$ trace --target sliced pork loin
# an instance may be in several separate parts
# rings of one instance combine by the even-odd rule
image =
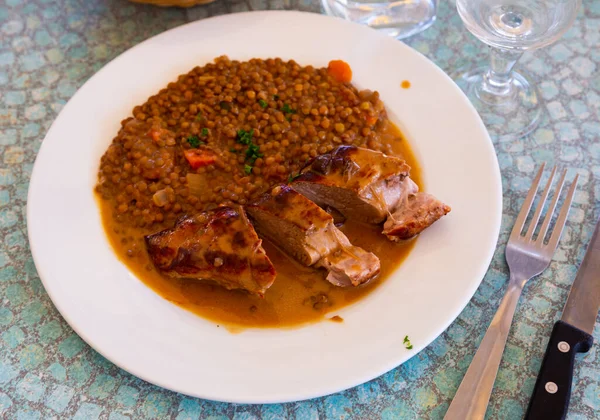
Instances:
[[[337,231],[336,234],[341,235],[339,242],[340,246],[331,253],[319,260],[316,266],[325,268],[328,272],[327,280],[334,285],[343,287],[350,286],[356,286],[367,283],[378,275],[380,271],[380,260],[376,255],[361,248],[354,246],[350,243],[345,235],[334,227]]]
[[[298,261],[305,265],[325,268],[329,272],[326,280],[338,286],[356,286],[367,282],[375,277],[380,271],[380,261],[375,255],[351,244],[347,238],[334,224],[332,216],[305,197],[286,185],[278,185],[255,202],[246,207],[260,234],[269,239]]]
[[[420,192],[418,186],[414,183],[410,177],[406,177],[401,184],[399,194],[401,198],[397,204],[396,208],[390,213],[383,227],[383,233],[391,240],[396,241],[409,239],[417,235],[451,210],[449,206],[446,205],[428,193]]]
[[[408,239],[418,234],[450,211],[450,207],[442,203],[429,194],[420,192],[417,186],[409,176],[410,168],[404,160],[371,150],[352,146],[341,146],[329,153],[317,157],[303,169],[300,176],[291,184],[293,188],[320,205],[335,208],[348,218],[370,223],[380,223],[385,220],[383,233],[392,241]]]
[[[179,219],[173,227],[145,237],[146,246],[151,259],[158,270],[171,277],[211,281],[227,289],[241,289],[262,296],[273,283],[276,275],[275,269],[262,247],[262,243],[242,208],[220,207],[209,211],[205,211],[193,216],[185,216]]]
[[[347,218],[368,223],[382,223],[388,215],[390,210],[395,208],[400,198],[398,192],[403,180],[409,175],[410,168],[404,160],[394,157],[388,156],[383,153],[353,146],[340,146],[329,153],[318,156],[313,160],[302,170],[301,174],[292,184],[293,188],[322,207],[329,206],[335,208]]]
[[[450,212],[451,208],[440,201],[428,193],[418,192],[413,194],[409,194],[405,201],[390,215],[384,225],[383,233],[391,240],[396,241],[409,239],[415,236],[431,225],[443,216]]]

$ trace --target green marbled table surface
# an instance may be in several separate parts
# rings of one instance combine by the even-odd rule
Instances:
[[[88,78],[119,54],[138,43],[169,28],[211,16],[255,9],[292,9],[320,12],[319,2],[307,0],[223,0],[189,9],[166,9],[119,0],[0,0],[0,419],[36,419],[63,418],[116,420],[153,418],[194,419],[309,419],[442,418],[500,301],[508,279],[503,247],[538,163],[559,164],[582,177],[565,233],[550,268],[527,285],[518,307],[488,411],[488,419],[520,419],[524,414],[554,320],[558,319],[596,219],[600,189],[600,0],[586,0],[573,27],[560,42],[524,56],[519,65],[535,77],[545,104],[542,125],[528,137],[515,141],[494,141],[502,173],[504,208],[499,246],[488,273],[471,302],[453,324],[425,350],[401,366],[372,381],[338,394],[308,401],[277,405],[237,405],[194,399],[149,384],[114,366],[81,340],[57,312],[39,280],[28,245],[25,214],[28,183],[33,163],[46,131],[66,102]],[[436,24],[406,42],[448,72],[486,58],[486,48],[465,30],[451,2],[441,1]],[[600,419],[600,352],[598,344],[587,354],[577,356],[569,419]],[[594,337],[600,342],[600,328],[597,322]]]

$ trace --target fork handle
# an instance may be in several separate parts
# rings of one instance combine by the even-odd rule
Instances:
[[[485,414],[506,343],[510,327],[519,298],[526,280],[518,280],[511,274],[507,290],[493,319],[467,371],[444,418],[446,420],[465,420],[484,419]]]

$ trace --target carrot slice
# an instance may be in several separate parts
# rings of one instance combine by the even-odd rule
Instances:
[[[367,117],[366,121],[369,126],[372,126],[377,122],[378,118],[374,116],[371,116]]]
[[[207,166],[215,162],[216,162],[217,158],[213,153],[197,149],[188,149],[184,151],[184,155],[186,159],[192,168],[196,169],[200,167]]]
[[[342,83],[347,83],[351,82],[352,78],[352,71],[349,64],[344,61],[340,60],[333,60],[329,62],[328,68],[328,72],[333,78]]]

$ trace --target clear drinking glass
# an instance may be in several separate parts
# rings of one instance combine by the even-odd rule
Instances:
[[[321,0],[322,7],[327,14],[343,18],[347,20],[366,25],[379,30],[391,36],[401,39],[415,34],[422,31],[432,25],[436,18],[437,0],[402,0],[398,1],[388,0]]]
[[[513,71],[513,67],[525,51],[546,46],[553,43],[567,31],[575,19],[581,0],[456,0],[458,12],[467,29],[480,40],[490,46],[490,66],[483,66],[455,74],[454,78],[474,104],[491,133],[500,137],[518,138],[529,134],[539,123],[541,112],[540,98],[534,85],[526,73]]]

